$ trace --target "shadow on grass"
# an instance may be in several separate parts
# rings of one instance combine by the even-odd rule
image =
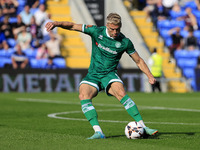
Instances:
[[[106,136],[106,138],[114,138],[125,137],[125,135],[115,135],[111,136]]]
[[[159,135],[166,134],[174,134],[187,135],[192,136],[190,135],[195,135],[197,133],[195,132],[162,132],[158,134],[161,134]]]
[[[175,136],[175,134],[184,135],[192,136],[195,135],[195,132],[160,132],[152,136],[150,136],[146,134],[144,134],[142,139],[159,139],[159,136],[164,135],[169,135],[167,134],[172,135],[174,134]],[[113,138],[126,137],[125,135],[115,135],[111,136],[107,136],[106,138]]]

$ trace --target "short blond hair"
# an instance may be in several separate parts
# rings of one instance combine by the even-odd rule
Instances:
[[[121,27],[121,16],[119,14],[115,13],[110,13],[107,17],[106,23],[109,24],[120,25]]]

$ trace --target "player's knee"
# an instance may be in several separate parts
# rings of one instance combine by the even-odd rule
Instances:
[[[86,93],[79,93],[79,99],[82,100],[88,99],[92,99],[94,97],[90,94]]]
[[[84,94],[83,93],[79,93],[79,99],[82,100],[86,99]]]
[[[118,93],[119,96],[123,98],[126,94],[127,93],[123,90],[120,90]]]

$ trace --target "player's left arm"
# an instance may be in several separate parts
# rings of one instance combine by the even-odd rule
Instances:
[[[153,76],[148,67],[144,61],[139,55],[136,51],[134,53],[130,55],[134,62],[136,63],[140,70],[146,74],[149,80],[150,85],[151,84],[153,84],[157,81],[156,80]]]

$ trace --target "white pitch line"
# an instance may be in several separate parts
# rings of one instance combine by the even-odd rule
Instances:
[[[71,111],[69,112],[62,112],[50,114],[48,114],[48,117],[58,119],[70,120],[79,121],[87,121],[87,119],[77,118],[72,118],[66,117],[56,116],[59,115],[65,115],[69,114],[82,113],[82,111]],[[159,124],[163,125],[161,124],[166,125],[166,124],[169,125],[194,125],[199,126],[200,124],[200,123],[183,123],[167,122],[146,122],[144,123],[151,124]],[[111,120],[99,120],[99,122],[103,122],[116,123],[127,123],[131,121],[127,121]],[[98,112],[102,112],[115,111],[122,111],[125,109],[109,109],[107,110],[98,110]]]
[[[40,99],[24,98],[18,98],[15,100],[20,101],[33,102],[48,103],[64,104],[80,105],[80,103],[78,102],[73,102],[59,101],[44,99]],[[154,107],[150,106],[143,106],[137,105],[140,109],[144,109],[157,110],[167,110],[180,111],[195,112],[200,112],[200,110],[196,109],[179,108],[161,107],[153,106]],[[120,108],[119,107],[123,108],[124,107],[120,104],[121,105],[117,104],[106,104],[97,103],[93,104],[96,106],[111,107],[116,107]]]
[[[65,104],[80,105],[80,103],[78,102],[73,102],[59,101],[43,99],[39,99],[23,98],[17,98],[17,101],[33,102],[46,103],[50,103]],[[56,116],[59,115],[79,113],[82,113],[82,111],[72,111],[70,112],[62,112],[58,113],[48,114],[48,117],[52,118],[61,119],[70,120],[83,121],[87,121],[87,119],[77,118],[72,118]],[[140,109],[144,109],[161,110],[166,110],[183,111],[196,112],[200,112],[200,110],[194,109],[175,108],[161,107],[156,107],[144,106],[140,106],[139,105]],[[146,122],[144,123],[151,124],[160,124],[177,125],[200,125],[200,123],[183,123],[165,122]],[[112,107],[123,107],[122,105],[114,104],[105,104],[95,103],[95,106]],[[109,120],[98,120],[101,122],[119,123],[127,123],[131,121],[127,121]],[[109,109],[105,110],[98,110],[98,112],[111,111],[124,111],[124,109]]]

